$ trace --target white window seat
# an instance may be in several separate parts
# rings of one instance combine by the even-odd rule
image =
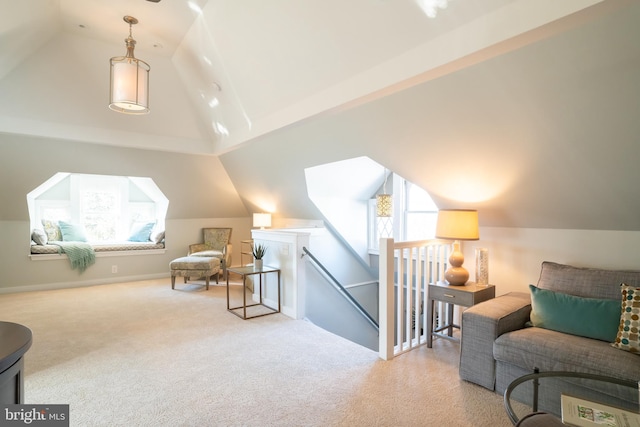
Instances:
[[[146,255],[160,253],[165,253],[165,246],[164,241],[160,243],[150,242],[135,242],[128,241],[124,242],[93,243],[89,242],[92,246],[96,253],[96,257],[107,256],[116,256],[125,254],[138,255]],[[61,257],[66,257],[66,254],[60,252],[60,247],[52,244],[43,245],[31,244],[31,259],[53,259]]]

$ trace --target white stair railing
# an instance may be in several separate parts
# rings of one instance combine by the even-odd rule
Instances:
[[[379,354],[382,359],[390,360],[395,356],[427,343],[427,332],[426,328],[427,320],[428,285],[444,279],[444,273],[447,269],[451,242],[437,239],[407,242],[395,242],[390,238],[382,238],[380,242],[379,303]],[[439,316],[439,320],[443,321],[443,316]]]

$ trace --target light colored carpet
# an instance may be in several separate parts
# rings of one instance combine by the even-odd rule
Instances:
[[[459,343],[436,339],[432,350],[424,347],[386,362],[379,359],[377,353],[327,332],[305,321],[295,321],[280,313],[244,321],[226,311],[226,287],[213,285],[208,292],[200,285],[177,283],[174,291],[167,279],[97,286],[85,288],[0,295],[0,320],[24,324],[34,332],[33,346],[26,355],[26,402],[36,404],[70,403],[71,426],[492,426],[510,426],[500,396],[458,378]],[[233,286],[235,297],[239,298],[242,286]]]

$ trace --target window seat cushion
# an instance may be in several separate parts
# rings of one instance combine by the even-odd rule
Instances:
[[[146,242],[135,242],[127,241],[125,242],[93,243],[89,242],[96,252],[130,251],[137,250],[144,250],[165,249],[164,242],[156,243],[150,241]],[[59,246],[49,244],[45,245],[31,244],[31,254],[59,254]]]

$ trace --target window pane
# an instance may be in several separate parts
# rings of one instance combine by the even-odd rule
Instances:
[[[129,203],[129,207],[131,220],[132,223],[143,222],[147,223],[155,221],[156,217],[155,208],[155,203],[144,203],[137,202],[133,203]]]
[[[118,211],[118,196],[115,191],[98,191],[90,189],[83,192],[81,196],[81,208],[83,212],[102,213]]]
[[[436,211],[439,210],[427,192],[421,188],[407,181],[407,211]]]
[[[81,221],[85,229],[86,234],[88,241],[95,241],[116,240],[116,228],[117,220],[115,215],[103,214],[85,214]]]
[[[60,220],[69,221],[70,217],[70,210],[68,206],[45,206],[41,206],[40,217],[42,219],[50,220],[56,222]],[[40,204],[44,205],[44,203]]]
[[[117,225],[119,210],[119,193],[117,183],[117,177],[91,177],[94,179],[82,179],[81,184],[82,190],[80,196],[80,222],[84,227],[89,241],[96,241],[115,240],[117,237]]]
[[[433,239],[435,235],[435,230],[437,217],[437,213],[412,213],[408,212],[406,216],[407,224],[406,228],[407,232],[406,241]]]
[[[377,239],[384,238],[393,238],[393,217],[377,217]],[[379,241],[378,244],[379,246]]]

